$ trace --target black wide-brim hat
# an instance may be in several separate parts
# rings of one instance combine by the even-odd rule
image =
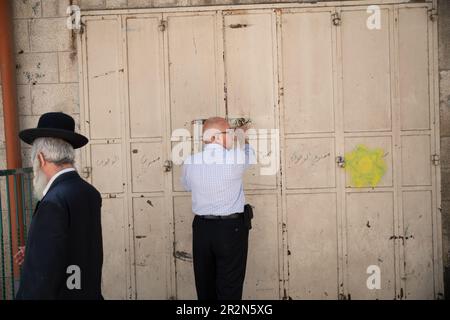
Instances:
[[[42,115],[39,119],[37,128],[33,128],[24,130],[19,133],[19,138],[26,143],[32,145],[35,139],[46,137],[62,139],[72,145],[74,149],[80,148],[88,143],[88,139],[84,136],[75,132],[75,122],[72,117],[61,112],[50,112]]]

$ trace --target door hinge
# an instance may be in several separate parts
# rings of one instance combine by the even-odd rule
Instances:
[[[434,8],[428,10],[429,18],[432,21],[436,21],[438,16],[437,10]]]
[[[164,32],[166,30],[168,22],[166,22],[168,21],[163,19],[161,20],[160,21],[159,27],[158,25],[160,31]]]
[[[91,167],[84,167],[82,171],[82,174],[85,179],[89,178],[91,173],[92,169]]]
[[[433,165],[438,166],[440,165],[440,156],[437,154],[433,154],[435,155],[432,155],[431,159],[433,163]]]
[[[80,35],[84,34],[85,30],[85,24],[82,22],[80,22],[80,24],[74,27],[73,27],[72,31],[76,34],[80,34]]]
[[[341,18],[339,13],[338,12],[334,12],[331,16],[332,17],[332,21],[335,26],[337,26],[341,25]]]

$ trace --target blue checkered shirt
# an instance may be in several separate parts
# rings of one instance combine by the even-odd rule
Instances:
[[[252,147],[247,143],[243,149],[237,148],[229,150],[218,144],[206,144],[203,151],[190,156],[184,162],[181,181],[186,191],[191,191],[192,195],[192,211],[198,215],[227,215],[244,211],[245,199],[243,188],[243,178],[245,171],[250,164],[256,163],[255,153]]]

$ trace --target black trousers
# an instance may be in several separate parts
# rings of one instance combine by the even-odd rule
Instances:
[[[244,224],[243,218],[218,220],[209,220],[196,216],[193,222],[193,257],[194,271],[197,294],[199,300],[241,300],[246,268],[248,245],[248,238],[249,230]]]

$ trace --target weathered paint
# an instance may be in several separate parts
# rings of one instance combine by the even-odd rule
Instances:
[[[99,186],[107,202],[117,203],[106,225],[105,246],[114,251],[105,262],[105,296],[129,298],[195,298],[192,264],[190,196],[179,185],[180,166],[164,173],[163,163],[170,158],[170,131],[178,127],[192,130],[192,120],[217,115],[251,118],[255,128],[280,128],[281,169],[276,176],[261,176],[257,166],[247,174],[245,185],[248,200],[255,206],[255,226],[251,234],[245,298],[380,298],[437,297],[442,290],[439,278],[439,225],[436,219],[436,173],[430,162],[436,131],[432,106],[410,109],[407,99],[401,99],[403,87],[429,97],[434,91],[423,89],[433,81],[411,81],[416,75],[435,67],[431,60],[409,58],[398,65],[399,54],[412,46],[420,52],[436,50],[426,42],[412,43],[405,21],[424,14],[428,6],[418,4],[405,6],[383,5],[382,31],[371,31],[365,28],[366,7],[324,7],[313,9],[262,9],[191,12],[127,12],[98,19],[94,15],[86,19],[86,31],[82,38],[83,110],[83,131],[91,137],[91,144],[83,160],[85,166],[92,167],[91,181]],[[373,292],[366,287],[367,266],[379,264],[382,274],[382,290]],[[435,37],[429,21],[422,20],[416,31],[429,40]],[[98,66],[90,67],[107,48],[116,52]],[[106,28],[114,31],[106,44],[94,37]],[[336,164],[336,156],[344,156],[351,165],[347,172]],[[122,265],[120,283],[112,283],[114,264]],[[332,24],[330,16],[338,12],[343,23],[339,26]],[[422,206],[415,206],[413,192],[419,192]],[[117,93],[105,95],[102,88],[117,87]],[[353,182],[351,173],[368,173]],[[108,122],[100,117],[100,110],[108,111]],[[159,29],[160,20],[167,21],[165,32]],[[429,112],[428,127],[422,116]],[[433,280],[433,287],[420,284]]]

